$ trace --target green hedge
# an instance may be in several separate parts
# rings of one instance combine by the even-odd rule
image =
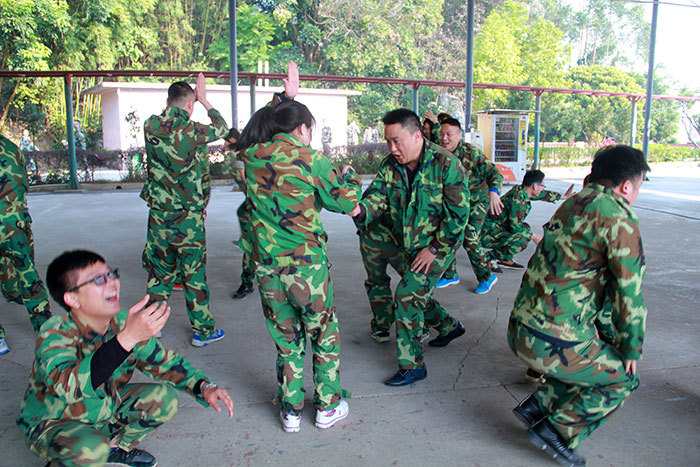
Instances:
[[[540,148],[540,165],[544,167],[563,166],[587,166],[592,162],[593,156],[600,147],[586,147],[566,146],[564,147],[546,147]],[[650,163],[692,160],[700,160],[700,148],[695,148],[684,146],[676,146],[657,144],[650,144],[648,158]],[[530,161],[534,160],[534,148],[529,146],[527,156]]]

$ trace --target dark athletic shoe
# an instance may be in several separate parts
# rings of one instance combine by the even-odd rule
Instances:
[[[143,450],[133,449],[128,452],[119,448],[112,448],[106,463],[122,465],[133,467],[153,467],[157,465],[157,462],[154,456]]]
[[[538,422],[544,418],[544,416],[540,408],[538,403],[533,395],[530,395],[520,402],[513,410],[514,415],[528,428],[532,427]]]
[[[546,379],[544,375],[530,368],[526,371],[525,377],[526,381],[534,383],[544,384],[546,381]]]
[[[409,370],[405,369],[399,369],[398,372],[385,382],[386,385],[393,386],[401,386],[411,384],[415,382],[427,378],[427,371],[425,367],[420,368],[412,369]]]
[[[389,342],[391,337],[390,334],[390,330],[388,329],[382,329],[375,331],[371,332],[371,337],[378,343],[384,343]]]
[[[448,345],[451,341],[465,334],[466,330],[462,323],[458,322],[456,328],[447,334],[439,336],[432,340],[428,344],[429,346],[438,347],[444,347]]]
[[[521,270],[524,269],[524,266],[512,260],[500,260],[496,263],[499,265],[506,268],[511,269]]]
[[[233,293],[232,298],[235,299],[241,299],[254,292],[254,287],[252,283],[242,283],[238,289]]]
[[[586,459],[574,450],[569,448],[564,440],[554,428],[549,421],[545,418],[528,430],[528,434],[533,444],[550,454],[556,461],[563,465],[571,467],[578,466],[586,466]]]

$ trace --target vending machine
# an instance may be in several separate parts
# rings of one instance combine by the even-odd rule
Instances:
[[[499,169],[504,178],[504,182],[520,183],[527,169],[526,162],[527,139],[529,112],[513,110],[487,110],[477,113],[478,123],[478,130],[483,134],[483,150],[485,154]]]

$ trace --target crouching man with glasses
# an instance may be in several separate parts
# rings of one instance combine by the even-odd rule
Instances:
[[[155,466],[157,461],[151,454],[133,447],[148,433],[173,417],[178,409],[177,389],[188,392],[204,406],[211,406],[221,413],[220,400],[232,418],[234,404],[226,390],[219,388],[202,372],[196,369],[184,358],[165,348],[154,338],[166,323],[171,311],[166,302],[150,303],[147,295],[128,310],[120,308],[119,298],[120,284],[118,270],[109,268],[102,257],[93,252],[77,250],[63,253],[49,265],[46,280],[51,297],[69,312],[63,316],[54,316],[42,326],[36,345],[33,368],[17,421],[31,451],[52,465],[62,466],[116,464],[134,466]],[[166,384],[129,383],[135,368]]]

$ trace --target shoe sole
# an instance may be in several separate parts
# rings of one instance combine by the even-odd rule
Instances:
[[[347,412],[341,416],[331,421],[324,424],[317,421],[315,422],[315,426],[320,429],[327,429],[331,427],[338,422],[344,419],[349,415],[349,411]]]
[[[459,278],[458,280],[442,285],[436,285],[436,288],[440,289],[448,287],[452,285],[456,285],[460,283],[460,282]]]
[[[380,344],[389,342],[392,339],[389,337],[380,337],[380,338],[373,336],[371,336],[374,340],[376,343],[380,343]]]
[[[0,355],[3,355],[9,353],[9,348],[1,351],[0,350]]]
[[[498,266],[503,268],[513,270],[523,270],[524,268],[524,266],[512,266],[501,263],[498,264]]]
[[[571,461],[566,459],[558,454],[551,446],[531,429],[528,430],[528,435],[532,443],[540,449],[544,451],[560,464],[571,467],[575,467],[577,464]]]
[[[487,290],[485,291],[480,292],[475,289],[473,293],[481,295],[489,293],[492,289],[494,285],[498,282],[498,278],[495,276],[494,275],[495,279]]]

